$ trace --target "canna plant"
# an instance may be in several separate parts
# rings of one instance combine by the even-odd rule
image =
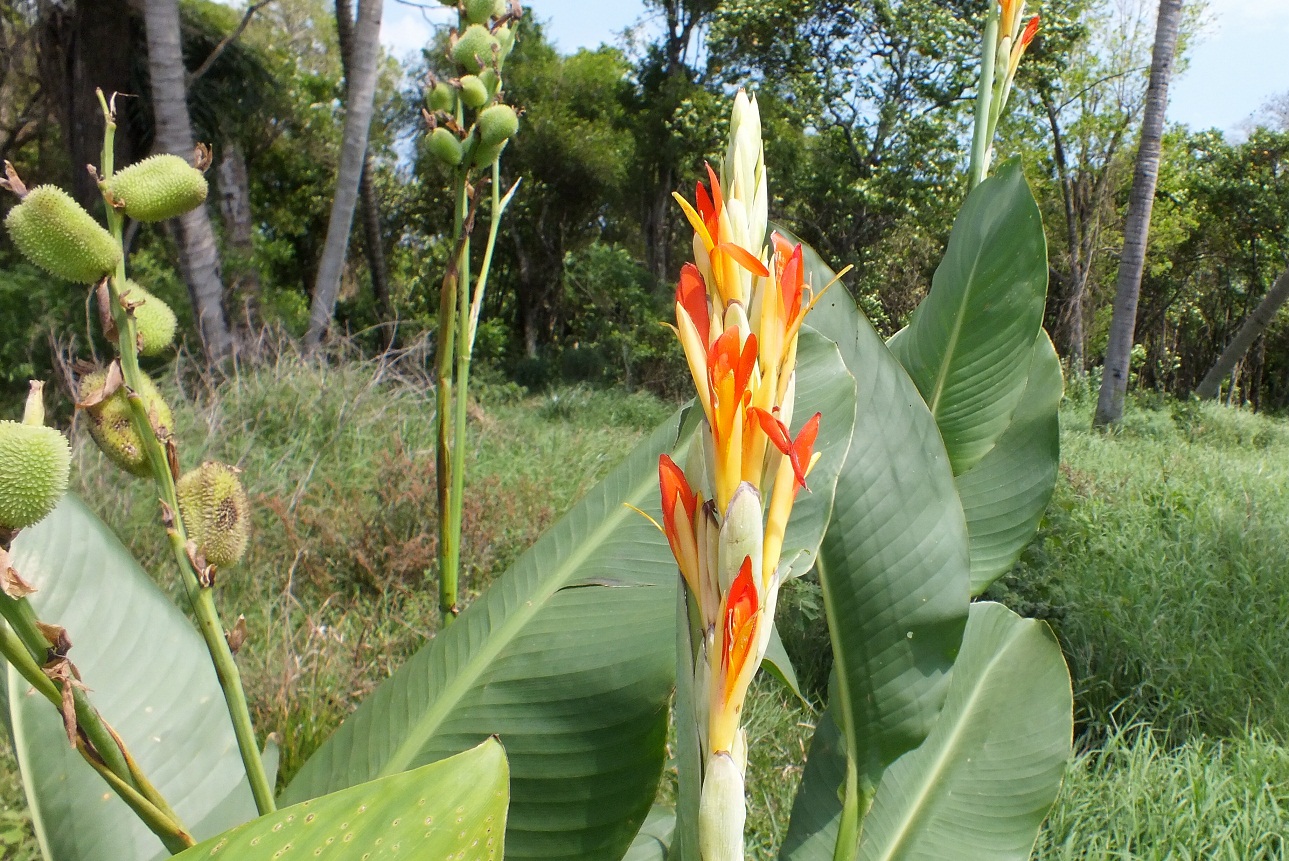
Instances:
[[[77,642],[77,668],[111,730],[71,674],[65,646],[11,623],[0,640],[11,664],[6,712],[46,856],[57,861],[156,857],[329,858],[423,857],[718,861],[743,858],[747,745],[740,714],[750,679],[762,664],[790,685],[794,677],[773,626],[780,585],[813,569],[822,588],[835,666],[779,857],[790,859],[1025,859],[1058,787],[1071,742],[1069,671],[1047,626],[975,597],[1012,565],[1031,538],[1056,481],[1060,365],[1041,324],[1048,268],[1040,215],[1016,162],[988,171],[993,129],[1027,39],[1018,1],[989,11],[984,54],[1010,60],[984,66],[969,191],[930,289],[906,328],[885,344],[823,260],[766,217],[769,188],[755,99],[736,96],[726,159],[680,208],[695,232],[694,260],[678,274],[675,327],[688,359],[697,397],[650,436],[485,592],[361,704],[277,796],[252,791],[258,769],[272,785],[272,747],[246,755],[248,722],[216,706],[227,697],[227,665],[202,657],[222,626],[198,610],[199,635],[85,508],[71,498],[13,539],[10,568],[39,590],[23,598],[33,615],[58,622]],[[186,539],[210,527],[174,490],[180,449],[137,364],[138,307],[129,299],[116,209],[109,209],[110,250],[99,239],[63,245],[83,282],[102,282],[121,357],[91,389],[87,411],[121,394],[143,472],[157,482],[177,561],[196,570],[193,604],[213,605],[210,557],[192,559]],[[224,468],[200,466],[186,497],[240,502]],[[678,778],[674,804],[655,805],[661,775],[671,762]],[[482,50],[459,49],[478,78],[488,71]],[[102,804],[103,780],[135,807]],[[77,732],[69,737],[64,704],[69,691]],[[110,114],[104,188],[111,189]]]

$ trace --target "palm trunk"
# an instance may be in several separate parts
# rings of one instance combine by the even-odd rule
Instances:
[[[1149,82],[1146,95],[1141,143],[1138,151],[1124,232],[1124,241],[1117,281],[1116,295],[1094,425],[1100,427],[1121,421],[1129,374],[1139,294],[1159,165],[1168,89],[1173,67],[1182,9],[1182,0],[1160,0]]]
[[[1231,373],[1235,366],[1272,321],[1279,310],[1289,298],[1289,271],[1282,273],[1256,308],[1243,323],[1237,333],[1192,393],[1197,397],[1208,400],[1217,396],[1221,384]]]
[[[373,112],[379,50],[379,33],[383,0],[360,0],[347,91],[346,116],[334,198],[325,242],[313,294],[309,328],[305,337],[306,350],[316,349],[330,325],[343,269],[365,161],[369,130]]]
[[[147,0],[144,8],[147,37],[149,70],[156,129],[156,150],[192,159],[194,140],[186,98],[185,73],[181,45],[178,0]],[[207,360],[213,364],[232,352],[233,342],[225,310],[219,258],[212,225],[206,206],[201,206],[177,219],[177,236],[181,270],[189,290]]]
[[[230,250],[234,252],[230,290],[234,306],[242,316],[241,323],[246,329],[253,329],[258,322],[261,288],[259,275],[253,260],[253,227],[250,203],[249,175],[244,153],[237,143],[225,142],[218,169],[220,192],[220,207],[225,229],[226,242]]]

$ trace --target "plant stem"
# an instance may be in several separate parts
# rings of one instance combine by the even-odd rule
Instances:
[[[982,45],[980,76],[976,98],[972,144],[968,180],[968,190],[972,189],[983,180],[988,166],[989,151],[992,143],[991,105],[993,97],[1000,10],[997,0],[989,0]]]
[[[455,513],[452,505],[454,478],[457,467],[455,450],[452,444],[453,410],[452,395],[458,322],[462,314],[459,309],[462,282],[468,283],[468,238],[465,234],[468,203],[466,189],[468,167],[463,166],[458,172],[456,180],[454,226],[451,258],[442,282],[438,325],[436,407],[437,438],[436,453],[436,479],[439,514],[439,546],[438,550],[440,606],[442,622],[447,625],[458,613],[458,585],[460,518],[459,506]]]
[[[109,282],[111,314],[117,330],[119,354],[134,426],[141,440],[159,490],[163,508],[173,519],[173,525],[166,529],[183,585],[214,666],[222,690],[250,787],[259,813],[263,815],[276,809],[272,787],[264,770],[238,669],[219,620],[210,586],[201,583],[186,552],[187,536],[179,509],[174,480],[166,453],[157,437],[143,401],[137,394],[141,387],[142,372],[138,364],[135,319],[120,302],[120,293],[125,283],[124,247],[122,241],[122,217],[107,200],[107,221],[112,236],[122,248],[122,256],[115,274]],[[115,122],[100,90],[99,97],[106,120],[102,167],[104,182],[111,177],[113,170],[113,145]]]

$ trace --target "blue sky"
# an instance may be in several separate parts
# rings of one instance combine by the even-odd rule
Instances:
[[[1227,131],[1234,130],[1272,96],[1289,90],[1289,0],[1208,0],[1208,22],[1191,52],[1189,68],[1175,80],[1170,95],[1169,116],[1172,121],[1183,122],[1195,128],[1216,127]],[[530,0],[560,50],[566,52],[614,41],[623,30],[637,23],[645,12],[641,0],[620,0],[593,2],[582,0]],[[382,40],[397,57],[419,49],[428,39],[434,25],[446,23],[455,13],[429,0],[415,0],[431,8],[422,8],[394,0],[386,0],[382,31]],[[1032,0],[1026,6],[1041,9],[1041,4]]]

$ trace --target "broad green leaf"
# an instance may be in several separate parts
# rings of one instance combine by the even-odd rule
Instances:
[[[801,692],[798,679],[788,654],[776,626],[773,628],[763,660],[762,668],[782,684],[806,707],[810,705]]]
[[[436,763],[303,802],[268,814],[174,855],[176,861],[215,859],[238,861],[395,861],[399,859],[460,859],[464,861],[499,861],[503,858],[509,775],[505,753],[498,741],[490,739],[475,748]]]
[[[838,483],[832,518],[820,549],[819,572],[833,647],[839,695],[832,698],[834,716],[854,754],[862,782],[871,788],[886,765],[922,742],[934,722],[943,701],[949,671],[960,644],[968,606],[969,563],[966,524],[937,426],[911,380],[847,293],[838,284],[815,306],[809,322],[838,343],[847,366],[856,379],[859,393],[853,441]],[[833,275],[813,251],[806,251],[807,271],[814,285],[826,284]]]
[[[791,861],[829,861],[833,860],[842,811],[842,794],[846,777],[846,758],[845,741],[835,719],[833,708],[827,707],[820,713],[811,742],[799,790],[794,802],[788,830],[779,857]]]
[[[916,384],[938,424],[955,475],[973,468],[994,446],[1008,426],[1025,388],[1035,336],[1041,326],[1048,276],[1046,246],[1040,214],[1017,160],[1002,165],[994,176],[981,183],[968,196],[954,224],[944,258],[936,270],[930,292],[914,312],[907,327],[891,339],[890,346]]]
[[[962,861],[1024,861],[1028,859],[1042,821],[1055,799],[1071,748],[1073,701],[1069,674],[1061,651],[1046,622],[1021,618],[1000,604],[974,603],[942,715],[925,743],[893,764],[884,775],[860,841],[860,861],[940,861],[950,858]]]
[[[1027,384],[1011,423],[994,448],[975,466],[955,478],[966,516],[970,539],[973,595],[979,595],[998,577],[1008,571],[1036,533],[1042,514],[1054,491],[1059,463],[1059,431],[1058,408],[1063,389],[1060,361],[1046,333],[1040,330],[1032,351]]]
[[[655,805],[650,811],[643,826],[624,857],[623,861],[667,861],[676,823],[676,816],[672,809]]]
[[[47,519],[21,533],[14,545],[14,566],[40,590],[29,597],[39,617],[66,627],[74,645],[69,655],[81,673],[93,703],[120,734],[146,774],[199,840],[256,816],[218,682],[202,640],[191,624],[132,559],[127,550],[81,501],[69,494]],[[50,861],[112,861],[169,857],[159,842],[69,746],[58,713],[10,668],[7,685],[14,742],[37,835]]]
[[[482,597],[375,691],[306,764],[283,795],[287,804],[441,759],[494,733],[505,743],[513,773],[507,838],[507,858],[619,859],[625,853],[652,804],[664,759],[668,704],[674,679],[677,569],[663,536],[628,504],[659,518],[658,457],[675,446],[678,424],[675,418],[653,434],[534,545]],[[819,410],[845,417],[853,414],[854,385],[832,344],[813,336],[803,339],[798,388],[802,414]],[[811,477],[812,496],[829,498],[851,429],[845,418],[821,427],[819,448],[826,453]],[[789,536],[784,559],[812,557],[808,525],[797,524]],[[822,501],[811,501],[816,511],[815,544],[827,518]]]

